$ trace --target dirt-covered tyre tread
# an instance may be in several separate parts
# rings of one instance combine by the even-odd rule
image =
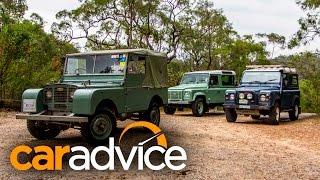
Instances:
[[[299,119],[299,105],[296,101],[292,110],[287,113],[289,113],[289,117],[290,121],[295,121]]]
[[[160,125],[161,116],[160,113],[160,108],[158,103],[154,102],[152,102],[148,110],[145,115],[145,119],[149,122],[150,122],[158,126]]]
[[[50,127],[46,127],[43,125],[38,125],[36,124],[40,122],[28,120],[27,123],[27,128],[30,134],[34,137],[39,140],[45,140],[52,139],[59,135],[59,134],[61,131],[60,127],[56,125],[50,125]]]
[[[271,123],[273,125],[279,125],[280,121],[280,115],[281,111],[280,109],[280,105],[277,101],[277,103],[275,103],[274,108],[273,106],[269,114],[269,123]]]
[[[259,120],[260,119],[260,115],[251,115],[251,118],[254,120]]]
[[[112,111],[105,109],[105,110],[97,112],[95,116],[89,118],[89,122],[83,125],[80,132],[81,132],[81,135],[86,139],[88,143],[93,144],[98,144],[96,145],[103,144],[104,144],[108,142],[109,138],[110,137],[114,136],[116,129],[116,118]],[[101,138],[95,137],[94,132],[92,132],[93,124],[96,119],[101,118],[101,117],[104,118],[108,119],[108,117],[111,121],[112,127],[111,132],[108,136]]]
[[[168,115],[174,115],[177,109],[176,107],[170,106],[165,106],[164,108],[164,112]]]
[[[203,98],[199,97],[200,98],[196,98],[196,99],[192,104],[192,111],[193,115],[197,117],[201,117],[204,116],[204,115],[206,111],[206,107],[205,100]],[[198,107],[202,104],[202,108]]]
[[[227,122],[236,122],[237,118],[237,114],[235,110],[233,109],[226,109],[225,111]]]

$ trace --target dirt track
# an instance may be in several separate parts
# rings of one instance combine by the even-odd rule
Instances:
[[[60,172],[38,172],[34,170],[26,172],[20,172],[13,169],[10,164],[9,159],[9,154],[12,149],[19,145],[26,144],[30,146],[45,145],[53,146],[56,145],[87,145],[82,139],[78,131],[74,130],[69,130],[62,133],[55,140],[45,141],[38,141],[32,138],[27,132],[25,122],[19,120],[15,120],[13,112],[8,113],[0,112],[0,156],[1,160],[0,169],[0,179],[14,178],[27,179],[63,178],[82,179],[92,178],[103,179],[111,179],[115,178],[120,179],[180,179],[184,178],[189,179],[215,179],[219,178],[238,179],[290,179],[295,178],[320,179],[320,118],[312,117],[308,114],[304,114],[301,119],[295,122],[288,122],[285,115],[282,123],[278,126],[271,126],[259,121],[253,121],[247,117],[241,117],[238,123],[228,123],[225,121],[224,114],[213,113],[201,118],[195,118],[189,113],[178,113],[173,116],[162,115],[161,129],[164,131],[170,145],[179,145],[186,149],[188,157],[187,166],[184,171],[174,172],[167,170],[158,172],[146,171],[139,172],[133,169],[127,172],[120,170],[110,172],[86,171],[78,172],[72,171],[67,168]],[[138,131],[134,138],[128,140],[136,141],[145,135]],[[118,125],[119,128],[123,127],[123,123]]]

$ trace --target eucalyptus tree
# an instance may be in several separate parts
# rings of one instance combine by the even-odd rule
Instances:
[[[191,65],[193,70],[206,69],[220,69],[223,62],[225,60],[224,55],[225,49],[228,45],[232,43],[233,37],[236,33],[227,19],[223,14],[221,10],[216,10],[212,2],[206,1],[201,1],[196,4],[194,8],[189,12],[190,16],[187,20],[188,24],[187,32],[184,37],[182,46],[184,51],[189,57],[192,61]]]
[[[57,15],[59,22],[53,24],[52,31],[56,36],[69,42],[78,39],[83,39],[87,42],[85,47],[92,49],[128,48],[139,48],[143,47],[155,50],[167,52],[169,61],[175,58],[178,50],[178,46],[184,29],[180,20],[184,17],[186,11],[189,7],[189,0],[169,0],[165,1],[157,0],[87,0],[82,3],[80,7],[70,11],[60,11]]]
[[[306,16],[299,19],[298,22],[300,27],[299,29],[294,35],[289,44],[289,47],[292,48],[301,44],[305,45],[311,41],[315,39],[320,37],[320,1],[318,0],[298,0],[297,3],[302,9],[302,10],[306,12]]]
[[[263,42],[266,44],[270,44],[272,48],[270,56],[270,59],[273,59],[276,48],[285,49],[286,47],[286,38],[283,36],[276,33],[268,33],[270,34],[264,33],[260,33],[256,36],[260,38],[267,39]]]

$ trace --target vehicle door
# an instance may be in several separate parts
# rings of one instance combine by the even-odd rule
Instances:
[[[292,81],[292,75],[290,74],[283,74],[282,77],[282,87],[281,102],[281,106],[282,110],[284,110],[289,109],[291,105],[291,101],[293,97],[291,92],[291,88],[290,85]]]
[[[219,96],[220,90],[219,75],[215,74],[210,74],[209,82],[209,86],[207,94],[207,98],[209,102],[210,103],[214,103],[214,104],[219,102],[220,101]]]
[[[144,55],[131,54],[129,57],[127,66],[126,77],[125,85],[126,107],[126,112],[134,112],[146,110],[145,109],[148,100],[148,98],[145,94],[146,88],[143,88],[142,86],[146,71],[146,56]]]
[[[300,95],[299,90],[298,75],[294,74],[287,74],[283,76],[283,83],[281,103],[284,109],[290,109],[293,105],[295,96],[299,96]]]

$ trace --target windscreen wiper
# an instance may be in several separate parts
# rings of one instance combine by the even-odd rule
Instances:
[[[264,83],[265,84],[269,82],[272,82],[277,80],[279,79],[271,79],[269,80],[268,80],[262,83]]]

